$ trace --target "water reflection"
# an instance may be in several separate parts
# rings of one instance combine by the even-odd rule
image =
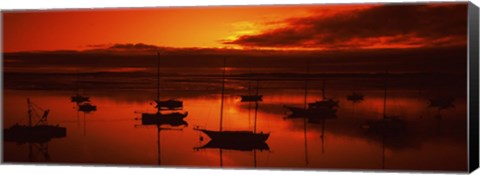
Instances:
[[[4,136],[4,141],[9,142],[14,142],[18,145],[28,144],[29,152],[28,160],[31,162],[35,161],[35,155],[39,153],[42,154],[45,160],[48,161],[50,160],[50,156],[48,152],[48,142],[55,138],[62,138],[66,137],[66,128],[58,125],[48,125],[48,116],[51,110],[47,109],[45,110],[36,104],[32,102],[27,98],[28,125],[24,125],[16,124],[10,127],[3,130]],[[34,118],[38,118],[38,121],[34,123]],[[42,115],[39,114],[41,111]]]
[[[262,97],[259,93],[259,83],[258,79],[257,81],[256,95],[243,95],[241,102],[254,102],[255,104],[254,127],[253,131],[243,130],[237,130],[223,131],[223,119],[224,107],[225,89],[226,59],[224,59],[223,68],[221,87],[221,97],[220,116],[220,120],[219,131],[209,130],[205,129],[201,129],[197,127],[195,129],[207,135],[211,139],[208,143],[200,147],[196,147],[193,149],[197,150],[209,148],[215,148],[219,149],[220,161],[220,167],[223,167],[223,149],[245,151],[265,150],[269,150],[268,144],[266,142],[270,135],[270,133],[262,133],[264,132],[257,133],[257,117],[259,102],[262,101]],[[256,158],[255,158],[254,162],[256,168]],[[254,152],[254,158],[256,156],[256,152]],[[199,139],[203,140],[203,136]]]
[[[222,157],[220,164],[224,167],[252,167],[253,155],[253,167],[266,168],[325,168],[376,169],[380,168],[391,169],[442,170],[464,170],[466,162],[466,111],[465,96],[455,88],[430,91],[426,82],[423,86],[425,95],[443,94],[456,98],[453,102],[454,108],[442,109],[443,120],[436,120],[438,107],[432,108],[429,99],[419,95],[414,82],[430,80],[422,77],[407,81],[405,77],[391,74],[389,78],[387,96],[385,97],[385,78],[377,75],[373,78],[358,78],[362,90],[352,90],[351,77],[344,79],[310,75],[305,89],[305,75],[297,79],[272,79],[253,77],[239,79],[226,74],[223,88],[219,76],[204,78],[201,83],[181,81],[173,81],[168,77],[162,77],[160,91],[162,99],[182,99],[182,110],[161,109],[161,114],[188,114],[181,120],[166,120],[155,115],[159,110],[151,111],[153,105],[148,102],[155,98],[158,89],[155,83],[151,84],[150,89],[113,89],[109,90],[89,89],[90,105],[99,106],[95,112],[72,110],[71,104],[65,100],[72,97],[71,91],[18,90],[12,89],[5,90],[5,108],[4,127],[19,123],[28,122],[27,118],[18,116],[25,115],[25,98],[30,97],[40,104],[51,107],[50,122],[58,123],[69,130],[69,135],[60,139],[48,140],[48,154],[58,163],[129,164],[139,165],[192,166],[219,167],[219,156]],[[222,108],[224,114],[222,125],[232,131],[247,131],[251,133],[262,133],[256,131],[269,131],[271,135],[266,142],[253,142],[248,145],[243,138],[240,145],[204,136],[200,143],[197,127],[186,127],[187,123],[194,126],[205,126],[209,128],[220,128],[219,116]],[[293,113],[283,106],[291,106],[305,109],[319,107],[311,104],[318,104],[324,99],[338,101],[334,118],[303,115],[282,119]],[[361,128],[368,121],[381,121],[386,116],[399,116],[409,124],[404,131],[395,133],[393,129],[388,129],[391,133],[380,130]],[[5,138],[5,162],[30,162],[27,147],[19,147]],[[140,116],[135,120],[135,112],[152,114],[156,120],[142,120]],[[346,98],[353,93],[358,93],[366,97],[360,102],[354,102]],[[84,128],[75,127],[78,121],[74,116],[84,113]],[[262,100],[242,100],[242,95],[255,95],[262,96]],[[159,131],[155,134],[147,129],[135,129],[136,124],[147,128],[152,127]],[[195,79],[195,77],[174,77],[178,79]],[[181,132],[162,132],[181,129]],[[85,136],[87,121],[89,134]],[[156,83],[155,78],[147,80]],[[37,145],[44,150],[45,146]],[[198,147],[198,151],[191,150]],[[183,87],[178,89],[171,87]]]
[[[143,119],[141,125],[135,125],[139,127],[144,127],[155,126],[157,131],[157,143],[158,165],[161,165],[162,160],[161,153],[161,132],[164,131],[181,131],[188,126],[188,123],[182,119],[177,119],[165,118],[161,118],[153,121],[145,122]]]
[[[157,98],[153,101],[157,104],[155,105],[156,111],[156,113],[142,113],[142,124],[149,124],[172,123],[181,123],[186,116],[187,118],[188,112],[177,112],[177,110],[182,110],[183,108],[183,101],[173,99],[165,100],[161,100],[160,97],[160,55],[158,52],[157,57],[158,57],[157,74]],[[167,110],[169,111],[166,113],[160,111]]]

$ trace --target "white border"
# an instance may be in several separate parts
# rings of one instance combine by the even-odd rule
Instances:
[[[0,10],[25,9],[42,9],[89,8],[135,7],[150,7],[173,6],[194,6],[217,5],[250,5],[273,4],[316,4],[320,3],[324,4],[329,3],[363,3],[386,2],[442,2],[450,0],[261,0],[225,0],[221,1],[215,0],[186,0],[164,1],[142,0],[48,0],[0,0]],[[207,175],[229,174],[234,175],[238,174],[242,175],[246,173],[254,175],[266,174],[273,175],[287,175],[296,174],[300,175],[317,174],[330,174],[334,175],[357,174],[368,175],[379,174],[401,174],[399,173],[362,172],[330,171],[296,171],[274,170],[230,170],[208,169],[194,169],[150,168],[137,168],[115,167],[93,166],[43,166],[21,165],[0,165],[0,171],[3,174],[39,174],[47,173],[52,175],[61,174],[77,175],[94,174],[113,174],[117,175],[134,174],[148,175],[149,174],[175,174],[179,173],[184,174]],[[479,7],[480,0],[470,0]],[[424,175],[433,173],[420,173],[416,172],[411,174],[415,174]],[[480,169],[472,174],[480,175]],[[3,41],[1,35],[0,40]]]

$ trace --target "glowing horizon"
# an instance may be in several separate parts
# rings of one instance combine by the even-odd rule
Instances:
[[[460,18],[452,23],[466,23],[466,19],[461,19],[466,5],[453,3],[438,5],[383,5],[379,4],[349,5],[308,5],[258,6],[183,7],[123,9],[69,10],[10,12],[4,12],[4,52],[68,50],[86,50],[111,46],[116,44],[133,43],[141,43],[163,47],[182,48],[210,48],[214,49],[303,50],[362,49],[405,48],[444,47],[466,45],[466,32],[449,22],[443,22],[442,14],[447,12],[456,17]],[[383,13],[401,13],[393,18],[394,22],[389,22],[390,18],[383,18]],[[408,19],[413,15],[417,15],[423,13],[422,19],[414,20]]]

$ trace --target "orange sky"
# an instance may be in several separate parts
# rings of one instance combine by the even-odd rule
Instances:
[[[275,6],[265,7],[259,6],[257,7],[217,7],[138,9],[79,11],[65,11],[45,12],[39,11],[26,13],[22,12],[8,12],[4,14],[4,48],[6,52],[33,50],[84,49],[87,45],[125,43],[143,43],[163,46],[180,47],[224,47],[220,40],[229,39],[240,34],[248,34],[260,30],[263,22],[273,21],[293,16],[306,15],[314,7],[302,6],[289,6],[285,7]]]
[[[3,13],[4,25],[4,52],[10,52],[40,50],[79,50],[92,49],[91,45],[106,47],[120,43],[143,43],[151,45],[183,48],[184,47],[220,48],[226,47],[241,48],[286,48],[293,49],[297,47],[303,49],[374,48],[403,48],[460,45],[466,45],[466,14],[466,5],[454,6],[390,5],[344,5],[244,6],[169,8],[147,8],[127,9],[59,11],[12,11]],[[450,14],[451,22],[445,22],[443,14]]]

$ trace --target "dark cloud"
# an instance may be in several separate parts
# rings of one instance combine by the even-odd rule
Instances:
[[[320,14],[307,17],[293,18],[284,20],[285,27],[269,30],[257,35],[247,35],[241,36],[236,40],[224,42],[226,44],[233,44],[250,47],[274,47],[327,48],[348,48],[379,47],[383,46],[392,47],[430,47],[460,45],[466,45],[467,21],[467,6],[464,2],[459,4],[439,5],[391,5],[375,6],[370,8],[353,10],[326,16]]]
[[[132,44],[128,43],[130,44],[115,44],[109,47],[111,49],[126,49],[130,50],[134,49],[136,50],[140,49],[141,50],[146,50],[157,49],[160,47],[153,45],[144,44],[142,43]]]

